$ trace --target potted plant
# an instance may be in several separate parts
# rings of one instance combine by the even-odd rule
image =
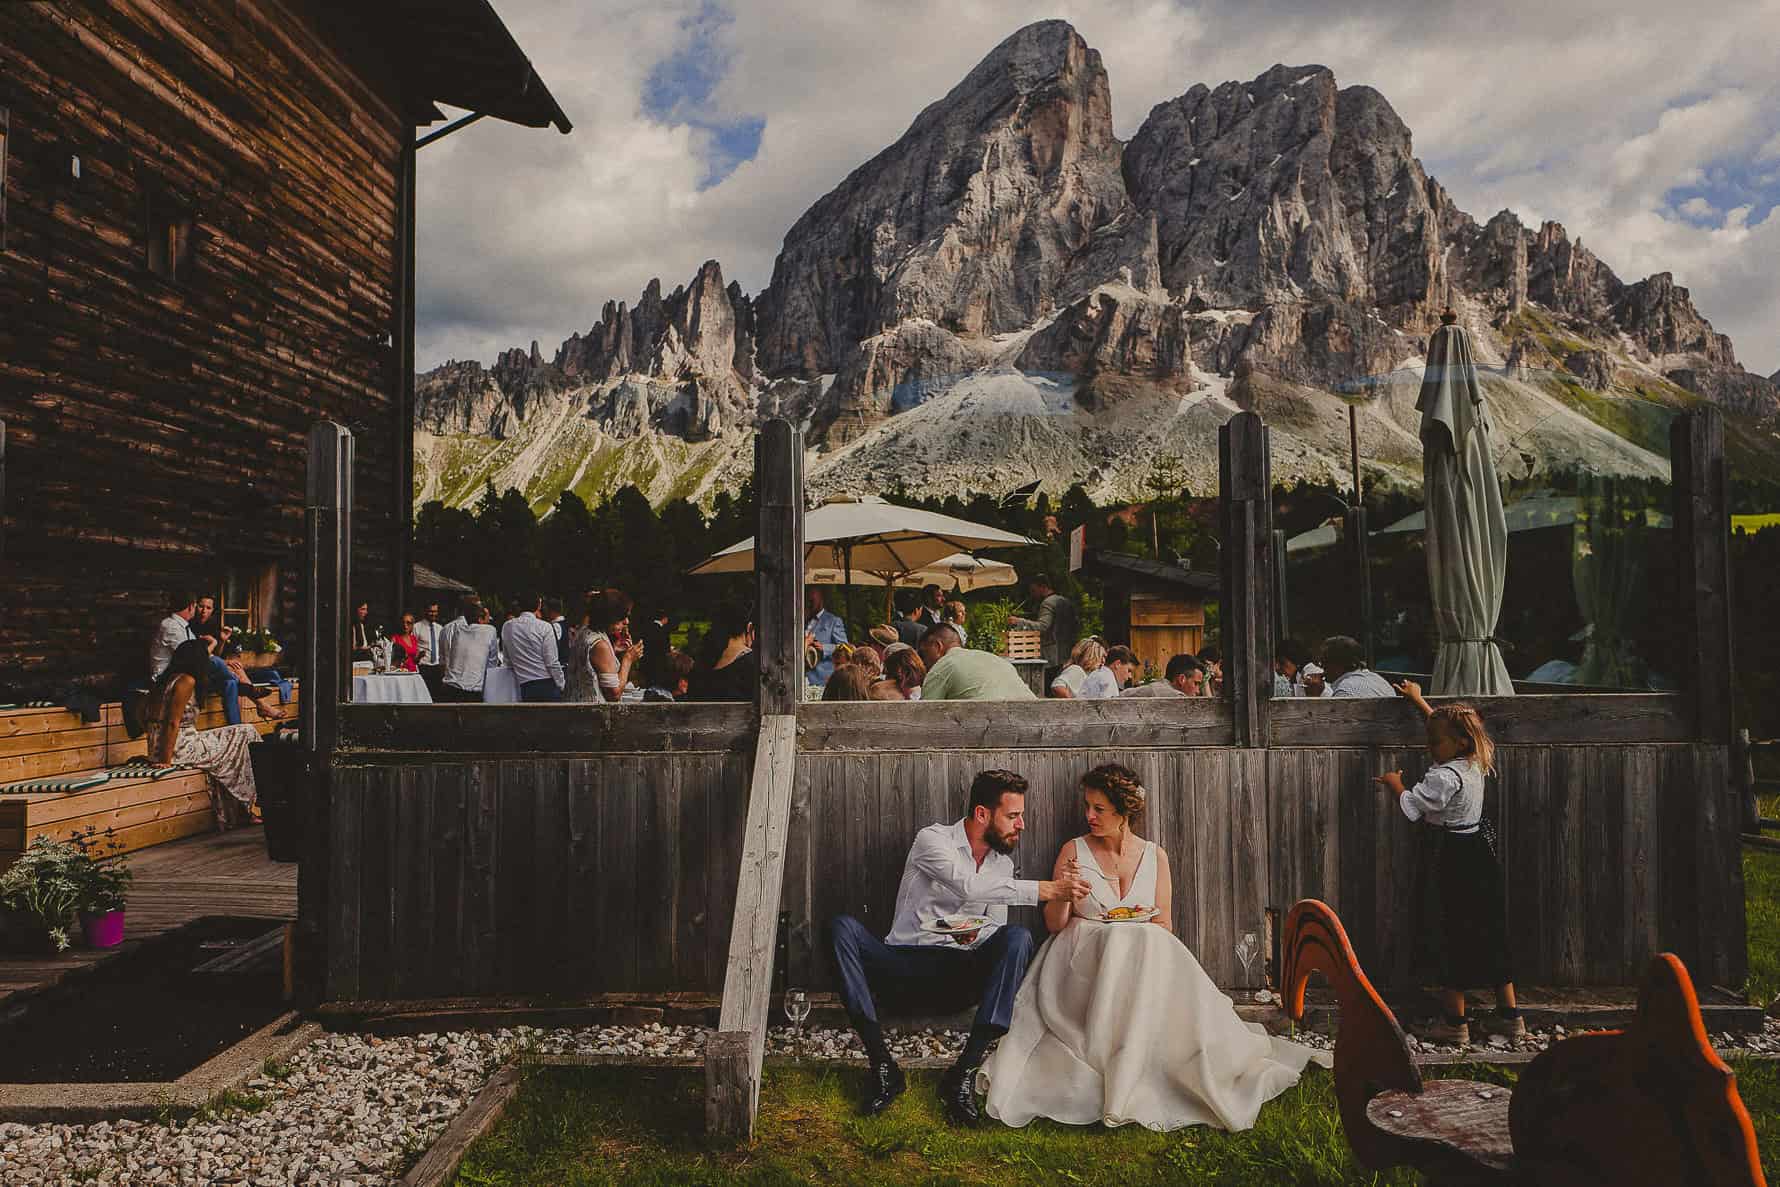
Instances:
[[[117,859],[103,860],[105,850],[121,848],[113,839],[99,840],[98,830],[89,827],[71,840],[61,842],[46,835],[37,836],[0,878],[0,908],[6,912],[12,947],[35,952],[64,951],[70,947],[77,922],[90,946],[107,948],[122,941],[124,901],[132,874],[125,863]]]
[[[233,632],[230,640],[231,644],[238,644],[242,650],[237,658],[246,668],[270,668],[278,666],[282,645],[268,630],[260,629]]]
[[[84,940],[89,947],[102,948],[117,946],[124,938],[125,902],[134,874],[121,852],[122,847],[109,830],[102,834],[92,825],[77,834],[73,842],[79,849],[85,861],[75,866],[81,891],[79,917]]]
[[[71,944],[71,934],[81,902],[83,890],[82,866],[91,861],[77,845],[39,834],[0,877],[0,907],[6,912],[10,947],[35,952],[66,950]]]

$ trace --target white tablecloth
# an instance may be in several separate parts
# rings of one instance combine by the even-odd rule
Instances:
[[[390,703],[423,704],[432,703],[432,699],[422,677],[416,673],[404,672],[353,676],[352,701],[356,703]]]
[[[484,677],[484,685],[482,699],[485,703],[512,703],[518,701],[518,691],[516,679],[511,668],[503,667],[494,667],[486,670]]]

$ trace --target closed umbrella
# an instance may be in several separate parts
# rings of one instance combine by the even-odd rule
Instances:
[[[1432,339],[1417,408],[1420,412],[1426,511],[1425,546],[1432,608],[1440,643],[1430,690],[1436,695],[1513,695],[1512,683],[1493,635],[1502,606],[1507,556],[1507,528],[1490,447],[1491,426],[1468,339],[1449,309]]]

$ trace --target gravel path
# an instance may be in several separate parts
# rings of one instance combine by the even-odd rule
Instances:
[[[505,1059],[518,1052],[636,1057],[693,1057],[701,1054],[706,1032],[699,1028],[652,1026],[541,1030],[519,1028],[488,1033],[456,1032],[386,1039],[357,1035],[325,1035],[247,1084],[252,1107],[231,1108],[177,1123],[119,1121],[76,1126],[0,1124],[0,1185],[121,1184],[250,1184],[256,1187],[374,1187],[392,1182],[429,1145]],[[769,1033],[769,1054],[862,1060],[858,1039],[849,1032],[809,1027],[799,1034],[780,1026]],[[951,1057],[963,1046],[961,1031],[925,1031],[890,1034],[898,1058]],[[1725,1054],[1780,1054],[1780,1020],[1769,1019],[1764,1033],[1748,1036],[1713,1035]],[[1521,1049],[1535,1052],[1563,1035],[1560,1030],[1533,1033]],[[1329,1037],[1306,1031],[1301,1040],[1320,1049],[1331,1046]],[[1427,1053],[1456,1053],[1453,1048],[1416,1044]],[[1472,1048],[1487,1059],[1488,1048]]]

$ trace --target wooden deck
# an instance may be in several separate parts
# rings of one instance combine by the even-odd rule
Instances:
[[[136,853],[129,858],[136,875],[127,910],[127,940],[119,947],[101,950],[76,947],[54,958],[20,959],[0,954],[0,1017],[21,1004],[23,999],[139,949],[147,941],[207,915],[247,916],[278,920],[295,918],[297,901],[297,865],[273,863],[266,856],[263,829],[253,826],[173,842]]]

